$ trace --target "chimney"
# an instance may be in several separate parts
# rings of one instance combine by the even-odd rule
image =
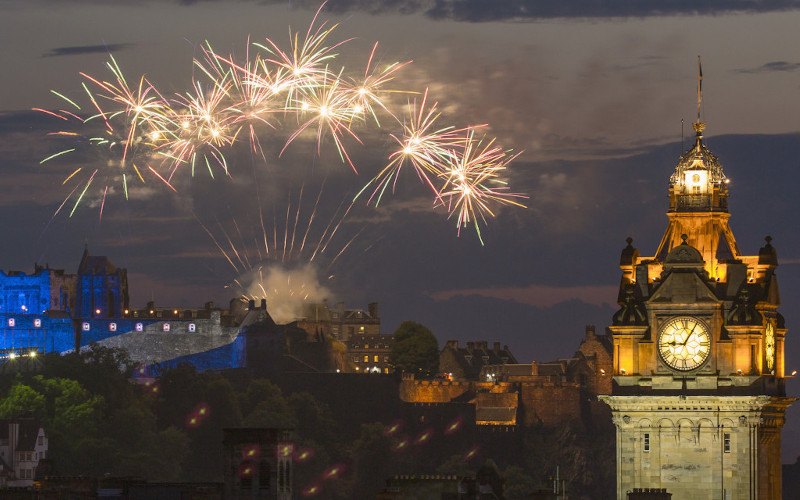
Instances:
[[[368,304],[368,311],[373,320],[378,318],[378,304],[377,302],[373,302]]]
[[[450,339],[452,340],[447,340],[446,343],[445,348],[456,350],[458,349],[458,340],[454,340]]]
[[[206,302],[204,306],[205,309],[208,310],[214,309],[215,304],[214,303],[213,301],[208,301],[210,302]]]
[[[475,343],[471,341],[467,341],[469,342],[466,342],[466,347],[467,351],[471,353],[474,349],[475,347]]]
[[[260,307],[262,310],[266,310],[267,308],[267,303],[266,299],[261,299],[260,306]]]
[[[501,353],[500,352],[500,342],[496,341],[493,344],[493,351],[497,354]]]
[[[586,340],[594,340],[596,335],[595,334],[595,326],[590,324],[591,325],[586,325],[585,330],[585,336]]]
[[[488,348],[488,341],[482,340],[484,341],[476,341],[475,344],[476,348],[479,349],[486,351]]]
[[[538,363],[537,361],[533,361],[531,364],[531,375],[534,376],[539,376]]]
[[[254,310],[255,308],[255,300],[249,300],[248,305],[248,310]]]

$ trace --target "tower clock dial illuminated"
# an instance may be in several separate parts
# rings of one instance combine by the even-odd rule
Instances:
[[[767,371],[771,373],[774,368],[775,360],[775,345],[774,328],[771,323],[767,323],[765,330],[765,351],[766,359]]]
[[[688,371],[696,369],[704,363],[709,356],[711,345],[709,330],[702,321],[692,317],[682,316],[673,318],[662,325],[658,335],[658,349],[663,362],[673,369],[680,371]]]

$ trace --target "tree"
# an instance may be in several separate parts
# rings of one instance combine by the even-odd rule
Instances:
[[[439,360],[439,350],[437,340],[431,330],[421,324],[411,321],[404,321],[394,333],[394,340],[391,350],[391,360],[397,370],[424,376],[430,376],[438,372]]]
[[[16,383],[10,390],[6,396],[0,401],[0,418],[7,419],[12,419],[17,418],[26,413],[38,418],[42,418],[45,414],[46,398],[40,393],[31,387],[21,383]]]

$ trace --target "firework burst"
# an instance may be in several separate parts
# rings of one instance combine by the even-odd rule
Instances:
[[[339,237],[340,230],[353,205],[341,203],[330,219],[321,220],[319,208],[323,190],[319,192],[312,205],[304,200],[304,188],[300,189],[296,199],[289,198],[284,211],[273,210],[272,219],[265,218],[263,208],[259,208],[258,223],[241,224],[234,219],[229,223],[224,225],[217,221],[214,227],[200,223],[221,254],[237,275],[230,286],[238,291],[239,298],[244,301],[266,299],[272,316],[277,322],[288,322],[296,318],[305,302],[319,300],[330,296],[330,291],[323,283],[334,278],[333,269],[337,261],[359,236],[360,231],[354,235]]]
[[[519,200],[525,197],[511,192],[504,180],[504,171],[519,154],[497,147],[494,139],[476,139],[476,131],[486,125],[442,126],[437,101],[429,101],[427,90],[408,104],[407,117],[393,110],[392,94],[419,94],[413,91],[386,88],[410,62],[381,64],[376,56],[378,43],[373,44],[362,75],[352,76],[342,67],[333,67],[339,50],[353,39],[335,40],[333,34],[339,25],[318,20],[323,4],[304,33],[289,31],[288,50],[267,38],[261,43],[247,43],[244,60],[216,53],[208,43],[203,44],[188,91],[176,93],[167,98],[143,76],[130,85],[112,56],[107,64],[112,76],[108,81],[81,73],[89,115],[75,102],[56,92],[68,105],[65,110],[38,110],[75,125],[102,130],[92,134],[66,129],[50,134],[66,140],[68,146],[42,160],[42,164],[89,148],[105,161],[88,162],[73,169],[63,182],[72,188],[54,216],[72,199],[71,216],[86,197],[99,201],[101,220],[106,198],[121,186],[127,200],[130,182],[143,183],[151,175],[176,192],[175,177],[182,174],[194,177],[197,169],[207,170],[212,179],[220,169],[226,176],[234,176],[226,156],[240,142],[247,142],[252,155],[267,159],[262,143],[265,132],[274,135],[289,128],[278,157],[302,137],[315,138],[317,156],[322,154],[324,142],[332,142],[342,163],[357,169],[346,145],[353,142],[363,145],[356,128],[371,124],[379,128],[398,127],[400,132],[386,131],[398,147],[388,154],[388,161],[355,197],[368,193],[368,202],[380,203],[385,193],[394,191],[401,173],[410,168],[433,195],[435,206],[444,206],[459,229],[473,224],[480,239],[480,229],[501,205],[523,206]]]

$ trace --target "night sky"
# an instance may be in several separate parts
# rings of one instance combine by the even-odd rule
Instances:
[[[408,318],[430,326],[442,345],[446,339],[499,341],[509,346],[520,362],[568,357],[578,348],[586,323],[605,329],[616,307],[619,253],[629,235],[642,255],[653,255],[666,225],[668,180],[682,151],[690,145],[696,102],[697,55],[702,55],[704,137],[730,179],[731,226],[743,255],[754,255],[769,234],[779,254],[782,308],[787,324],[786,372],[800,368],[800,321],[795,310],[800,298],[800,206],[796,195],[800,149],[800,32],[800,2],[701,1],[665,2],[658,9],[625,1],[497,2],[471,0],[331,0],[317,22],[338,23],[331,40],[351,40],[337,49],[336,65],[361,73],[374,43],[380,41],[375,58],[379,64],[411,61],[389,87],[428,94],[439,103],[441,123],[459,127],[487,123],[486,133],[503,146],[522,152],[505,173],[512,191],[528,194],[527,208],[500,207],[482,228],[483,246],[472,228],[458,229],[409,169],[377,208],[360,197],[327,244],[307,265],[331,221],[337,222],[358,191],[386,164],[398,125],[386,120],[346,143],[358,173],[341,162],[332,143],[302,136],[279,155],[287,134],[280,128],[262,137],[266,162],[241,146],[226,153],[231,174],[183,171],[173,179],[176,193],[154,179],[132,190],[127,202],[114,178],[100,219],[101,182],[95,183],[71,218],[72,201],[52,216],[76,184],[62,181],[75,170],[101,168],[108,158],[81,152],[40,164],[41,160],[65,148],[63,140],[46,134],[65,128],[58,120],[30,108],[56,109],[65,105],[51,90],[81,100],[81,71],[104,80],[112,77],[104,66],[111,51],[128,79],[137,82],[142,74],[168,96],[187,91],[197,71],[191,63],[205,40],[219,53],[243,55],[248,41],[263,42],[266,36],[286,48],[291,29],[304,33],[319,2],[182,1],[0,0],[0,87],[0,269],[33,272],[34,262],[75,272],[84,246],[128,269],[132,305],[198,307],[210,299],[223,306],[240,292],[233,279],[260,265],[266,231],[273,263],[296,274],[277,278],[317,277],[312,295],[366,309],[367,302],[379,301],[384,334]],[[793,407],[784,434],[784,462],[793,462],[800,452],[800,409]],[[790,395],[800,394],[800,383],[795,378],[788,383]],[[398,109],[414,95],[392,96]]]

